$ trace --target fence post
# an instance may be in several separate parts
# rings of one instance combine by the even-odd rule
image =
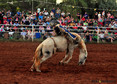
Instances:
[[[34,31],[33,33],[34,27],[32,24],[32,43],[34,39],[33,37]]]
[[[97,43],[99,43],[99,27],[96,29],[98,29],[97,34]]]

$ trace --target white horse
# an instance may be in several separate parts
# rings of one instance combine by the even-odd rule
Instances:
[[[86,46],[84,42],[78,34],[74,33],[71,33],[76,36],[78,40],[78,44],[76,46],[74,43],[70,42],[63,36],[58,36],[50,38],[48,38],[41,43],[37,48],[35,52],[35,54],[33,58],[34,62],[32,66],[31,67],[31,71],[37,70],[35,71],[40,72],[42,71],[39,69],[39,65],[40,66],[42,62],[46,61],[48,58],[52,57],[53,53],[59,52],[63,52],[66,51],[66,55],[65,56],[60,62],[61,64],[63,63],[68,64],[71,59],[72,59],[72,55],[75,47],[78,47],[80,49],[79,62],[78,64],[80,65],[85,63],[85,61],[87,57],[87,51]],[[69,58],[68,59],[68,60],[65,59]]]

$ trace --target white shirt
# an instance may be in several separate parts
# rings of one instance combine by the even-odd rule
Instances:
[[[26,35],[26,32],[21,32],[21,35],[24,36]]]
[[[100,39],[101,38],[104,38],[104,34],[102,33],[103,34],[99,34]]]
[[[87,27],[85,26],[81,27],[85,30],[87,30]]]
[[[114,27],[117,27],[117,24],[115,22]]]
[[[66,14],[63,12],[60,14],[63,16]]]
[[[101,16],[101,14],[98,14],[98,18],[102,17]]]
[[[11,31],[10,30],[9,35],[13,35],[14,33],[15,32]]]
[[[49,13],[47,12],[43,12],[45,13],[43,14],[47,16]]]

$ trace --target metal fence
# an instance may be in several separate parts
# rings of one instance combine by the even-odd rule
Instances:
[[[0,24],[0,38],[9,39],[14,39],[12,38],[17,39],[22,38],[24,40],[28,40],[32,39],[30,40],[34,41],[34,39],[39,39],[41,38],[46,39],[48,37],[52,37],[53,35],[52,36],[53,32],[52,34],[53,29],[51,27],[40,25],[14,25]],[[98,43],[100,43],[100,39],[102,41],[111,41],[109,42],[116,41],[117,39],[117,27],[107,27],[91,26],[63,26],[67,29],[72,32],[75,32],[79,34],[80,36],[81,34],[82,40],[83,38],[86,42],[90,42],[94,41]],[[105,36],[104,37],[104,38],[101,37]],[[76,29],[73,28],[75,27]]]

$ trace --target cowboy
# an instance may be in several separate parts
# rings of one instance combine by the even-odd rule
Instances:
[[[78,44],[78,40],[77,37],[69,32],[68,29],[67,29],[61,25],[59,25],[61,24],[57,21],[54,20],[50,22],[50,24],[53,28],[55,35],[56,36],[61,36],[59,35],[65,36],[65,38],[69,41],[75,43],[73,44]]]

